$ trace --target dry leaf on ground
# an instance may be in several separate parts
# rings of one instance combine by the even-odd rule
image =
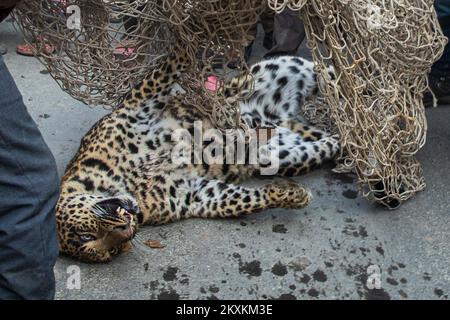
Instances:
[[[145,245],[153,249],[160,249],[165,248],[165,245],[161,244],[158,240],[150,240],[152,239],[145,241]]]

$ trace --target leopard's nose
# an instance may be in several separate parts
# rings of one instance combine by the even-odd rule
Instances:
[[[133,234],[133,228],[132,228],[130,223],[129,223],[127,224],[126,224],[115,227],[111,233],[111,235],[119,241],[123,241],[125,239],[129,239]]]

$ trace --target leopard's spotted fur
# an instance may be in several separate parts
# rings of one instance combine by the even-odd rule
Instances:
[[[182,52],[173,55],[138,86],[126,97],[122,106],[100,120],[82,139],[79,151],[69,165],[62,181],[61,194],[56,211],[60,247],[62,252],[86,261],[102,262],[109,261],[114,254],[127,250],[139,224],[161,224],[192,217],[212,218],[219,217],[235,217],[260,211],[269,208],[302,208],[310,202],[312,196],[304,187],[293,183],[270,184],[259,188],[246,188],[235,184],[261,171],[261,165],[200,164],[175,164],[169,155],[174,147],[172,136],[175,130],[182,128],[192,132],[195,121],[202,120],[203,130],[212,129],[212,123],[193,108],[185,105],[170,93],[172,85],[189,64],[188,58]],[[242,118],[252,127],[265,126],[277,127],[280,141],[272,138],[260,148],[268,151],[275,149],[279,152],[280,169],[278,174],[282,176],[293,176],[334,157],[339,148],[338,140],[303,123],[297,115],[304,98],[316,88],[312,63],[297,57],[282,57],[274,60],[264,61],[252,67],[252,72],[256,82],[255,94],[241,105]]]

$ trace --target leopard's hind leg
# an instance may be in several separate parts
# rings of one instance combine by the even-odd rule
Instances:
[[[262,163],[260,170],[263,175],[263,169],[271,166],[279,168],[276,175],[290,177],[302,174],[334,158],[340,150],[340,143],[337,136],[331,136],[327,135],[319,139],[315,136],[307,135],[306,137],[283,128],[279,128],[277,136],[273,138],[265,145],[260,148],[260,155],[267,158]]]
[[[285,121],[280,124],[281,127],[289,129],[291,132],[299,134],[305,142],[316,141],[327,137],[331,135],[330,134],[311,125],[303,123],[302,121],[295,119],[290,119]]]
[[[144,223],[151,224],[163,224],[189,218],[221,218],[236,217],[256,213],[269,208],[303,208],[311,202],[311,195],[309,191],[300,185],[292,182],[280,182],[256,188],[250,188],[224,183],[218,180],[210,180],[200,177],[179,177],[174,178],[168,175],[154,177],[160,183],[151,185],[145,197],[141,200],[144,217]]]

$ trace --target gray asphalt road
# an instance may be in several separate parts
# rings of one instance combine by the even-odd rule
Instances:
[[[370,205],[356,193],[355,178],[350,175],[337,176],[331,173],[329,167],[296,179],[312,189],[316,201],[304,210],[273,210],[241,219],[208,221],[192,220],[159,227],[143,228],[138,237],[142,242],[148,239],[160,240],[166,247],[160,250],[151,250],[140,246],[106,265],[88,265],[66,258],[60,258],[55,269],[57,278],[57,298],[62,299],[242,299],[246,298],[267,299],[272,298],[295,299],[380,299],[448,299],[450,292],[450,189],[448,185],[450,178],[450,107],[442,107],[427,111],[430,127],[427,145],[418,155],[424,166],[428,188],[395,212],[388,212]],[[93,123],[106,112],[101,109],[90,109],[61,91],[37,60],[16,55],[13,50],[22,37],[12,29],[9,23],[1,23],[0,28],[0,41],[7,43],[11,52],[5,56],[7,64],[16,80],[31,114],[38,124],[57,160],[60,174],[77,149],[80,139]],[[81,289],[71,289],[72,265],[81,269]],[[367,286],[367,278],[380,277],[380,289],[370,290]],[[252,181],[260,184],[268,181]]]

